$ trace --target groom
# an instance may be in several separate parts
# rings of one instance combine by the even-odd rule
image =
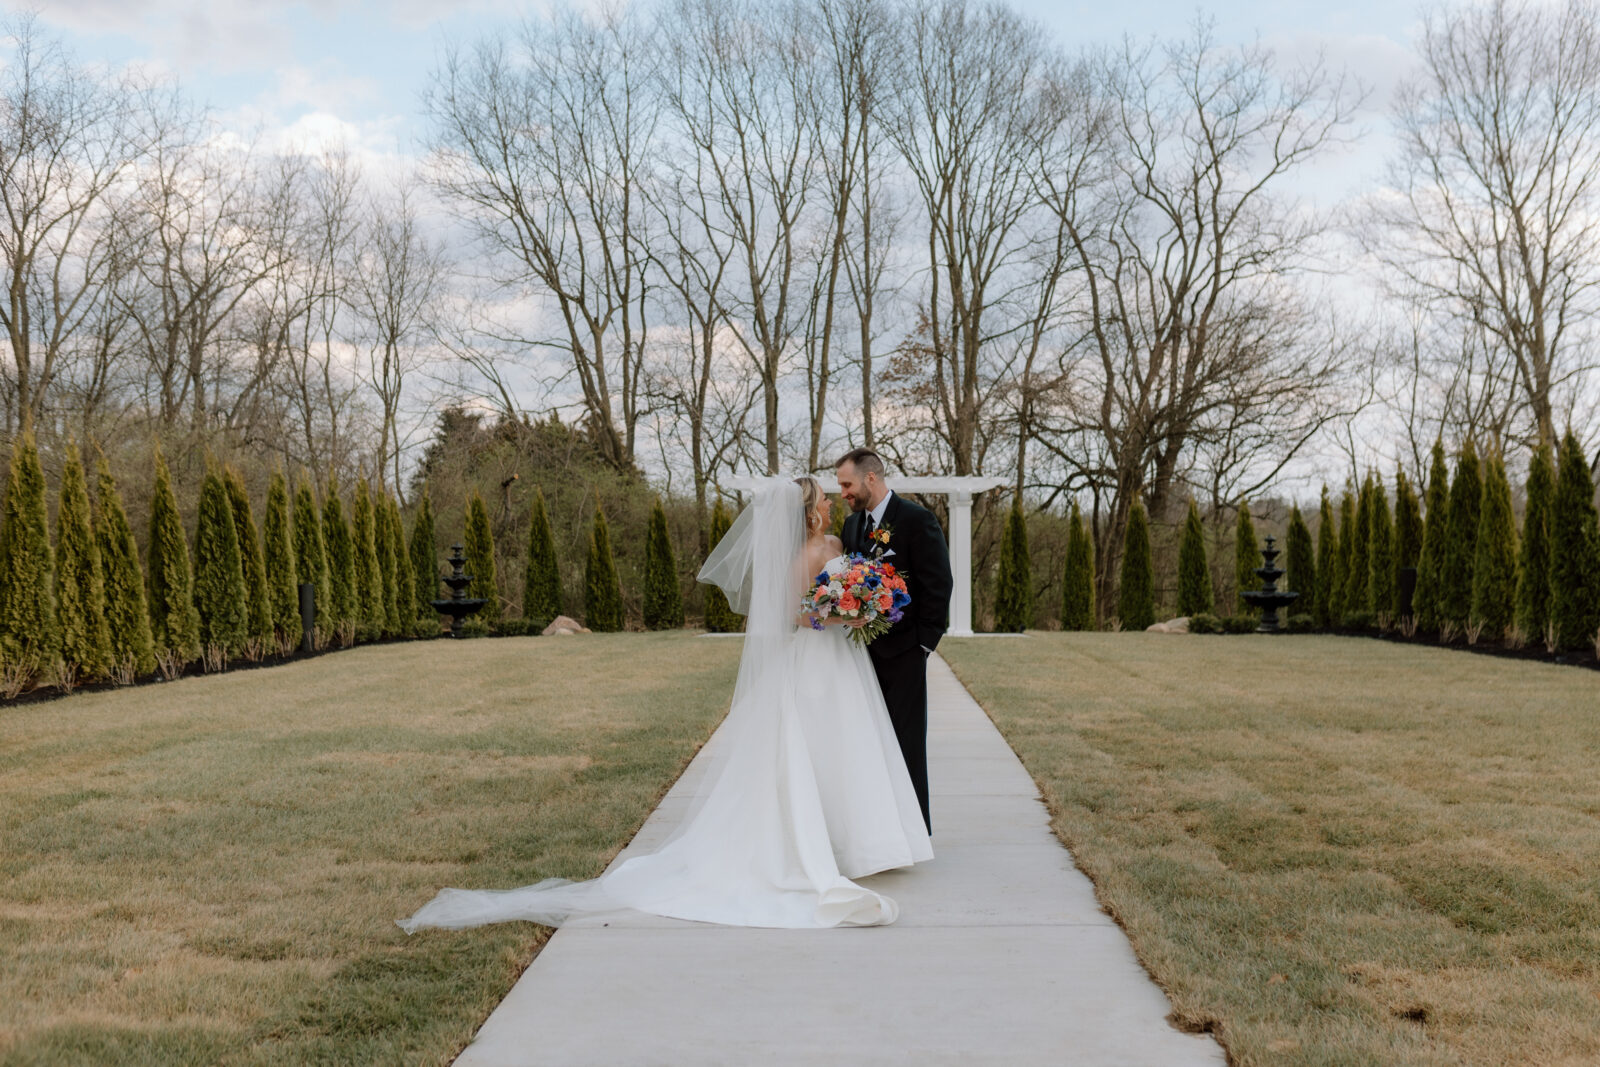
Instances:
[[[884,463],[875,451],[860,447],[837,460],[836,471],[842,497],[853,511],[844,524],[842,540],[846,552],[879,557],[905,577],[911,601],[901,620],[867,646],[927,827],[931,833],[926,747],[927,719],[926,661],[947,629],[949,602],[953,584],[946,544],[936,517],[926,509],[894,494],[884,483]]]

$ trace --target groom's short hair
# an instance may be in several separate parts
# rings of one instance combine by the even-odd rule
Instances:
[[[881,478],[885,473],[885,466],[880,456],[872,449],[863,447],[851,450],[838,459],[835,465],[836,469],[849,462],[860,475],[876,474]]]

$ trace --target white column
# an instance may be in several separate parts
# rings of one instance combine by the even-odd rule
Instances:
[[[973,494],[967,491],[953,490],[948,493],[950,528],[950,560],[953,579],[948,634],[952,636],[972,636],[972,588],[971,509]]]

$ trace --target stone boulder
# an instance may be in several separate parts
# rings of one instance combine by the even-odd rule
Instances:
[[[1153,624],[1147,628],[1146,632],[1176,634],[1187,634],[1189,630],[1189,617],[1178,617],[1167,621]]]
[[[588,628],[584,627],[575,620],[562,614],[552,621],[542,632],[542,636],[563,636],[575,634],[586,634],[591,632]]]

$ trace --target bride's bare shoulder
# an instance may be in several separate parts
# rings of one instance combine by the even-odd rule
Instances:
[[[844,551],[842,541],[839,537],[831,534],[824,535],[824,541],[829,551],[835,556],[842,555]]]

